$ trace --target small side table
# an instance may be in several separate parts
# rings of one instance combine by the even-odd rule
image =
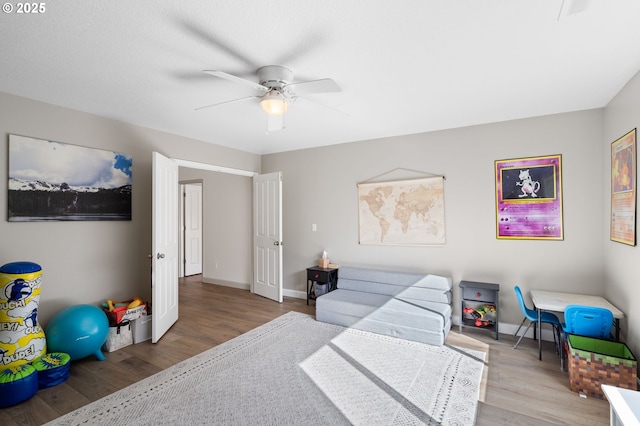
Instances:
[[[499,340],[498,330],[499,318],[498,314],[499,310],[498,300],[499,286],[498,284],[467,281],[462,280],[459,285],[461,296],[461,319],[459,327],[459,331],[461,334],[464,327],[481,328],[487,330],[495,331],[495,339]],[[495,321],[491,324],[487,326],[476,326],[476,318],[471,314],[464,314],[465,308],[470,308],[474,309],[488,305],[495,307]]]
[[[640,393],[634,390],[619,388],[614,386],[602,384],[601,387],[610,405],[610,426],[617,426],[636,425],[640,424]]]
[[[317,284],[329,284],[328,292],[335,290],[337,288],[338,276],[338,268],[322,268],[318,266],[307,268],[307,305],[309,304],[309,300],[314,300],[316,299],[314,287]]]

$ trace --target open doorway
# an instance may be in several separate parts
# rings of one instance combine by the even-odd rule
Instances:
[[[195,166],[191,163],[184,165],[179,163],[179,178],[177,183],[201,183],[202,193],[202,271],[201,275],[203,283],[222,285],[250,290],[253,277],[252,219],[253,194],[253,175],[234,173],[224,170],[212,170]]]
[[[152,271],[151,275],[154,316],[152,323],[152,342],[156,343],[162,336],[178,319],[177,303],[178,299],[179,263],[179,216],[180,209],[179,182],[202,179],[208,195],[203,198],[203,210],[207,212],[203,217],[203,230],[206,230],[207,238],[203,238],[203,282],[207,282],[206,276],[212,276],[207,271],[216,271],[215,283],[226,285],[247,287],[254,293],[254,276],[274,275],[278,278],[270,281],[277,283],[282,295],[282,268],[277,268],[254,271],[253,258],[253,219],[256,212],[253,201],[253,179],[244,178],[257,176],[257,173],[168,158],[157,152],[153,152],[152,183]],[[219,229],[222,234],[209,239],[212,229]],[[271,244],[278,247],[281,256],[281,236]],[[198,172],[198,176],[181,176],[183,171]],[[226,214],[221,218],[210,214],[210,210]],[[214,179],[207,180],[211,174],[202,171],[219,172]],[[209,191],[217,186],[220,191],[219,195],[214,192],[209,196]],[[234,273],[229,279],[221,273],[227,271]],[[268,200],[267,205],[274,205],[277,200]],[[224,204],[224,209],[217,208],[209,209]],[[280,214],[276,221],[282,224]],[[224,261],[219,263],[216,256]],[[223,197],[227,202],[220,203]],[[232,207],[232,203],[241,204]],[[278,198],[282,200],[281,193]]]
[[[180,182],[180,253],[179,278],[202,274],[203,269],[203,181],[196,181],[194,182]]]

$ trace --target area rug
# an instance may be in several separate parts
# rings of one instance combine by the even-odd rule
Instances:
[[[270,322],[141,381],[52,421],[48,425],[104,424],[155,425],[199,424],[204,425],[301,425],[338,425],[343,424],[366,425],[391,424],[474,425],[485,353],[451,346],[433,346],[318,322],[310,315],[290,312]]]

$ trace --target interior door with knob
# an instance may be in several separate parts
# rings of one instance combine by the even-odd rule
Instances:
[[[152,343],[156,343],[178,319],[179,233],[179,202],[178,163],[153,151],[152,180],[152,249],[151,264],[152,302]]]
[[[184,247],[184,255],[180,257],[184,264],[184,276],[190,276],[198,274],[202,274],[203,270],[202,239],[203,239],[202,220],[203,207],[202,204],[203,190],[202,183],[181,184],[182,189],[181,196],[184,207],[181,227],[184,231],[183,239]]]
[[[254,176],[254,265],[253,292],[257,294],[281,303],[283,299],[282,256],[282,218],[281,214],[282,206],[282,172]]]

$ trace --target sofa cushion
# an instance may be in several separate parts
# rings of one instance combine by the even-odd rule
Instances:
[[[445,303],[451,303],[451,295],[452,281],[450,277],[446,277],[430,274],[415,274],[399,272],[379,271],[348,267],[343,267],[338,272],[338,288],[351,290],[390,295],[396,295],[404,291],[409,287],[414,287],[423,289],[440,290],[440,292],[425,292],[425,294],[431,293],[435,295],[433,301],[439,301]]]
[[[452,298],[452,292],[434,289],[415,287],[412,286],[395,295],[395,297],[410,300],[434,302],[446,304],[451,304]]]
[[[451,315],[451,306],[447,304],[411,299],[405,299],[401,296],[397,297],[342,289],[338,289],[319,297],[316,301],[316,315],[322,311],[327,311],[343,313],[362,318],[367,317],[379,321],[419,328],[442,330]]]
[[[451,300],[452,278],[435,275],[376,270],[350,267],[341,267],[338,272],[338,289],[316,298],[316,320],[402,338],[437,345],[443,345],[451,326]]]
[[[369,316],[364,318],[352,315],[346,312],[336,312],[325,310],[318,310],[316,314],[316,319],[323,322],[354,328],[361,330],[385,335],[439,346],[444,344],[450,330],[451,326],[449,318],[442,328],[431,329],[422,327],[415,327],[399,324],[395,322],[380,321]]]
[[[424,288],[437,289],[445,291],[451,291],[452,287],[452,278],[438,275],[428,274],[420,280],[413,285],[416,287],[420,287]]]
[[[339,279],[350,279],[369,282],[373,282],[407,286],[415,283],[425,277],[425,274],[411,273],[379,270],[351,267],[341,267],[338,271]]]

